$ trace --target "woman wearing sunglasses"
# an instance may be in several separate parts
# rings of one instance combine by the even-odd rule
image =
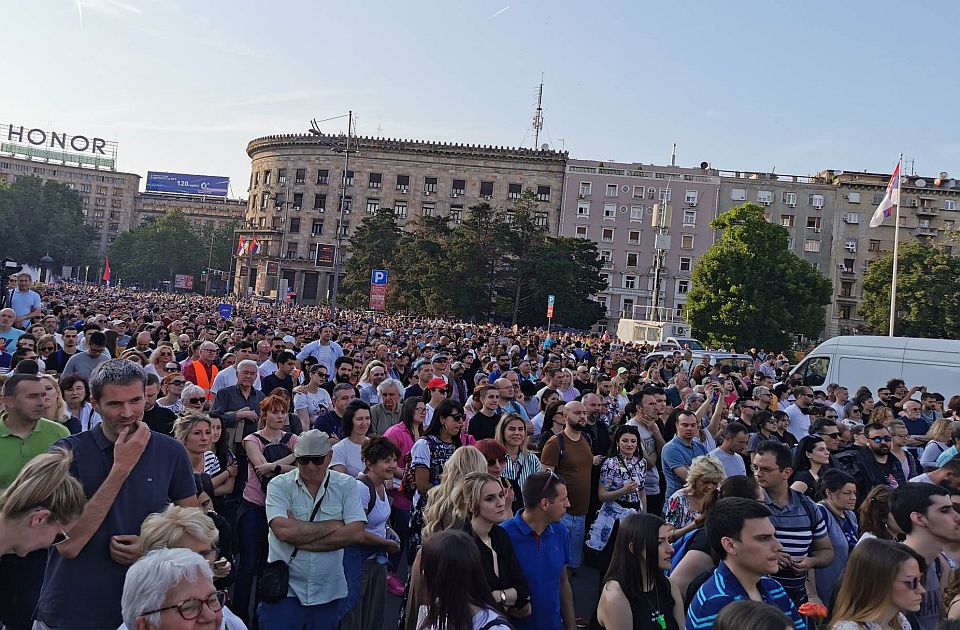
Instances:
[[[173,348],[168,345],[162,345],[153,350],[150,355],[148,365],[144,368],[146,372],[151,372],[162,378],[166,374],[165,369],[167,364],[175,360]]]
[[[923,577],[926,571],[926,563],[922,557],[910,548],[902,544],[878,539],[867,539],[858,544],[850,555],[836,599],[830,626],[830,630],[910,630],[911,626],[904,613],[920,611],[924,594]]]
[[[180,400],[183,407],[182,411],[190,411],[203,412],[206,401],[206,392],[200,387],[191,383],[183,388],[181,393]]]
[[[183,389],[188,383],[178,369],[174,373],[168,373],[162,378],[161,387],[164,395],[157,400],[156,404],[161,407],[168,409],[177,415],[184,410],[184,406],[180,399]]]

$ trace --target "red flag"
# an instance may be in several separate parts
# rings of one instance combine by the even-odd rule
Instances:
[[[111,274],[110,270],[109,259],[107,256],[105,266],[102,278],[104,281],[109,282]]]

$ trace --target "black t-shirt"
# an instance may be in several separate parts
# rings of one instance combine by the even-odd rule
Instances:
[[[478,412],[470,419],[468,433],[478,440],[490,438],[494,438],[497,425],[500,419],[500,414],[495,414],[489,417],[481,412]]]
[[[156,405],[152,409],[144,412],[143,420],[146,425],[153,431],[167,435],[172,435],[173,426],[176,419],[176,414],[166,408]]]
[[[292,403],[294,383],[292,376],[289,375],[283,379],[279,378],[275,373],[262,378],[261,380],[262,390],[268,396],[275,388],[279,387],[285,389],[290,395],[292,409]]]

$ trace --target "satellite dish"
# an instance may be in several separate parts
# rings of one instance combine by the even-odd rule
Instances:
[[[709,168],[709,163],[705,161],[702,161],[700,164],[700,168],[703,170],[705,170]]]
[[[844,172],[845,171],[841,170],[835,170],[831,173],[836,177],[843,176]]]
[[[545,151],[549,150],[549,144],[545,143],[541,145],[541,150]]]
[[[923,179],[919,179],[915,180],[914,184],[916,187],[921,188],[925,187],[927,182]]]

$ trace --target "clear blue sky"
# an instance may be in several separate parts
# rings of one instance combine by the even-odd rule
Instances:
[[[0,119],[7,122],[103,137],[119,142],[119,169],[145,174],[148,169],[231,176],[233,195],[244,196],[250,166],[244,151],[247,141],[262,134],[304,132],[311,117],[324,118],[355,110],[360,134],[532,147],[530,123],[541,73],[545,81],[546,141],[577,158],[667,163],[672,142],[678,143],[678,164],[693,166],[704,160],[719,168],[809,174],[824,168],[889,172],[901,150],[923,175],[945,170],[960,176],[960,142],[952,124],[960,89],[954,80],[957,6],[950,2],[769,2],[643,1],[595,2],[492,0],[203,1],[199,0],[0,0],[5,57],[0,76]],[[323,127],[333,133],[346,127],[337,120]]]

